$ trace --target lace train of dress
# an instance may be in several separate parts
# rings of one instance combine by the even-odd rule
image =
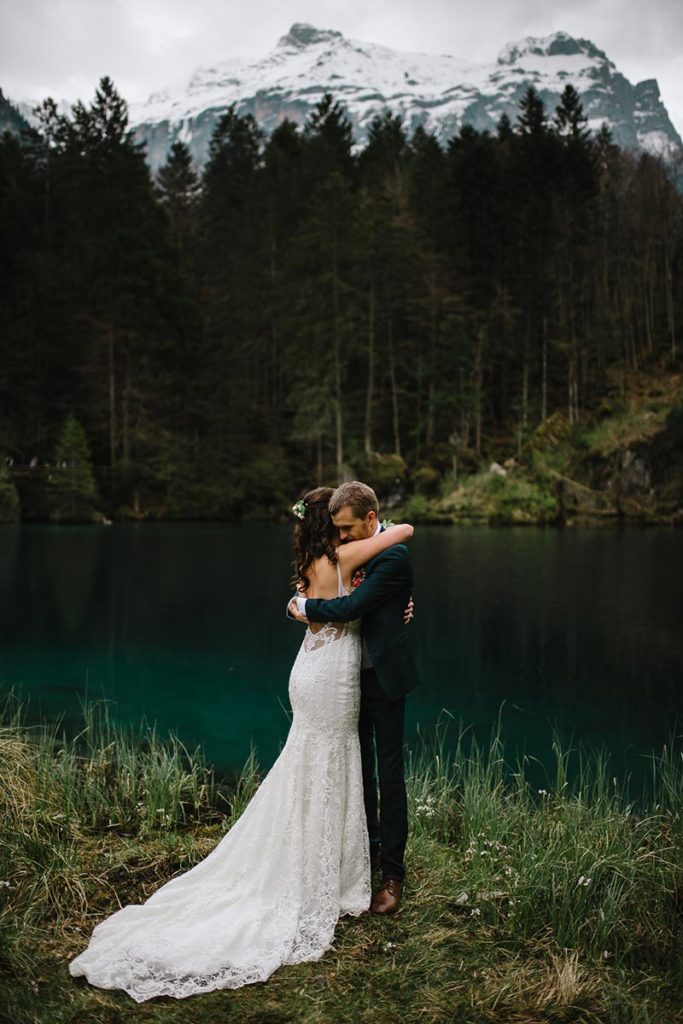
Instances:
[[[184,874],[171,879],[141,905],[126,905],[94,928],[88,947],[69,964],[69,972],[101,988],[124,990],[139,1003],[157,996],[185,997],[198,993],[264,981],[281,965],[319,959],[331,946],[339,915],[358,915],[367,910],[371,900],[368,834],[364,809],[358,728],[361,653],[359,623],[328,624],[315,634],[307,629],[290,675],[289,692],[294,717],[284,748],[239,819],[208,856]]]

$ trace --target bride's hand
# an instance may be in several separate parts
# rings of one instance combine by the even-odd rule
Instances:
[[[409,624],[414,615],[414,604],[413,599],[411,594],[407,607],[404,611],[404,624]]]
[[[288,609],[290,614],[298,621],[308,625],[308,619],[299,612],[296,598],[292,598],[289,604]]]

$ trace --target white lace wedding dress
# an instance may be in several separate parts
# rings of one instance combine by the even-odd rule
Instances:
[[[183,998],[193,994],[264,981],[281,965],[317,960],[331,947],[339,915],[359,915],[368,909],[371,897],[368,835],[364,807],[358,728],[360,693],[360,622],[324,625],[316,634],[307,629],[290,675],[289,692],[294,718],[283,750],[237,822],[206,858],[184,874],[169,880],[144,903],[126,905],[94,928],[88,947],[68,965],[72,976],[84,975],[92,985],[108,989],[123,989],[139,1003],[159,995]],[[339,573],[339,594],[345,594]]]

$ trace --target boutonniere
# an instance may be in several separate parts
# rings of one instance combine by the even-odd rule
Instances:
[[[387,518],[381,521],[381,525],[385,530],[395,526],[394,520]]]
[[[365,580],[366,576],[366,570],[364,568],[355,570],[352,576],[351,583],[352,588],[357,588]]]

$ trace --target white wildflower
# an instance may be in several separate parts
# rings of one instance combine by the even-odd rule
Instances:
[[[470,912],[470,916],[480,916],[481,912],[480,908],[476,907],[472,908]]]
[[[580,886],[587,886],[591,883],[592,879],[583,875],[581,875],[578,880],[577,885]]]

